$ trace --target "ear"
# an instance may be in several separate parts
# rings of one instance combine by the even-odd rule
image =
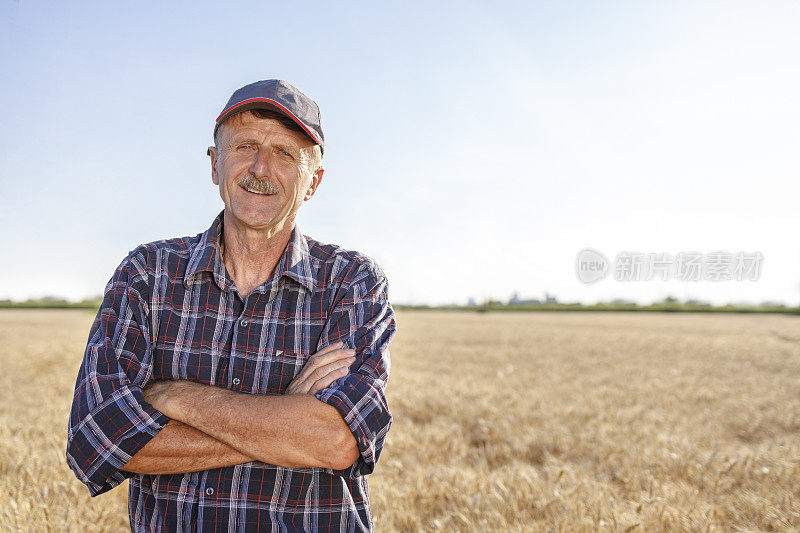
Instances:
[[[310,200],[313,196],[316,190],[321,183],[324,171],[325,169],[321,168],[311,177],[311,181],[304,197],[304,201]]]
[[[208,148],[207,153],[210,157],[211,167],[211,173],[212,181],[215,185],[219,185],[219,178],[216,167],[216,163],[218,154],[216,148],[212,146]]]

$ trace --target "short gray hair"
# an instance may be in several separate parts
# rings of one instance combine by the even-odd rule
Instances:
[[[303,149],[303,160],[302,164],[309,173],[310,177],[318,172],[322,166],[322,152],[319,145],[315,143],[312,147]]]

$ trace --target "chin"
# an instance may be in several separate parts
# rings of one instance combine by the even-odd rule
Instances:
[[[259,209],[253,206],[233,206],[230,208],[226,208],[230,215],[240,224],[247,227],[258,229],[268,229],[272,228],[279,230],[286,223],[286,219],[278,216],[272,209],[267,210],[263,208]]]

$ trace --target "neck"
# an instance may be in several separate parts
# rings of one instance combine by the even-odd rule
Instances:
[[[289,241],[294,224],[294,220],[288,221],[279,228],[271,228],[267,230],[257,230],[236,224],[225,210],[223,221],[223,233],[221,241],[223,259],[226,269],[233,280],[241,297],[245,298],[248,294],[271,277]]]

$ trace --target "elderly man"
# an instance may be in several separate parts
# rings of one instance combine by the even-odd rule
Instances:
[[[212,181],[218,187],[225,208],[203,234],[140,245],[122,261],[105,289],[104,300],[94,322],[77,381],[68,432],[67,463],[95,496],[129,479],[129,514],[132,531],[223,531],[372,530],[366,475],[373,471],[392,420],[384,394],[389,371],[388,347],[395,331],[395,317],[387,298],[387,282],[382,270],[367,256],[303,236],[294,222],[301,204],[312,197],[322,181],[321,159],[324,145],[318,107],[312,100],[283,80],[264,80],[236,90],[215,122],[214,146],[210,148]]]

